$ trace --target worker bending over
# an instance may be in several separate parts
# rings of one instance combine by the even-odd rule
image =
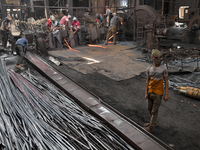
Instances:
[[[16,68],[20,69],[20,67],[24,67],[26,65],[22,63],[24,59],[24,57],[26,53],[28,46],[28,40],[24,38],[19,38],[15,44],[15,48],[17,53],[19,56],[18,60],[15,66]]]
[[[59,23],[61,26],[63,31],[65,31],[67,28],[69,19],[71,18],[71,15],[66,16],[65,14],[61,19]]]
[[[76,19],[78,18],[74,17],[72,22],[71,25],[71,31],[73,31],[75,40],[76,47],[77,45],[81,46],[82,44],[82,40],[80,26],[80,22]]]

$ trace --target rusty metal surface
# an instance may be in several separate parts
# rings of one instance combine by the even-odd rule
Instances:
[[[142,127],[138,128],[139,126],[112,108],[109,108],[111,107],[105,105],[99,98],[88,91],[58,71],[54,68],[52,67],[38,56],[29,52],[27,52],[27,54],[26,58],[36,69],[53,83],[66,93],[68,93],[68,95],[74,99],[74,101],[93,115],[98,118],[106,122],[107,125],[120,136],[135,149],[140,149],[147,150],[151,149],[158,150],[167,149],[171,149],[171,148],[161,141],[159,140],[151,134],[146,132]]]

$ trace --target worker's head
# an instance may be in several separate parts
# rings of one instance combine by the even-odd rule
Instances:
[[[52,22],[55,22],[55,18],[52,14],[50,17],[50,18]]]
[[[77,20],[77,18],[75,17],[73,17],[73,21],[76,22]]]
[[[72,18],[70,17],[72,16],[68,14],[68,19]]]
[[[158,66],[161,64],[162,60],[162,54],[159,50],[155,49],[152,50],[151,58],[152,58],[155,65]]]
[[[97,12],[96,17],[98,19],[100,19],[100,16]]]
[[[114,16],[118,15],[114,12],[111,14]]]
[[[106,6],[106,10],[107,9],[110,7]]]

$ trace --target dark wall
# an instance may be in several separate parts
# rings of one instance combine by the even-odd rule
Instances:
[[[144,0],[144,5],[148,5],[155,9],[155,0]]]
[[[73,0],[73,6],[76,7],[89,7],[89,0]]]

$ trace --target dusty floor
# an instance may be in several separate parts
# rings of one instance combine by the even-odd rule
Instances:
[[[147,102],[144,97],[145,91],[145,85],[146,79],[145,70],[141,69],[141,74],[134,75],[128,78],[126,77],[122,80],[116,80],[119,78],[112,78],[112,76],[109,77],[108,75],[104,74],[97,69],[93,69],[89,68],[90,72],[84,73],[77,69],[77,65],[74,66],[70,63],[64,63],[58,67],[50,61],[52,65],[72,79],[76,82],[95,94],[108,104],[132,120],[142,126],[144,123],[149,121],[149,115],[147,109]],[[159,110],[158,125],[155,129],[153,133],[156,137],[160,139],[167,144],[172,145],[173,149],[178,150],[196,150],[200,149],[200,141],[199,143],[200,135],[199,126],[200,118],[199,116],[200,112],[200,101],[180,95],[177,91],[169,90],[169,101],[165,102],[163,101]],[[129,49],[130,56],[134,54],[134,50],[130,51]],[[78,63],[83,66],[83,62],[78,61]],[[130,69],[129,67],[123,64],[123,66]],[[110,51],[106,51],[107,54],[111,52]],[[116,56],[116,65],[118,60]],[[126,60],[129,62],[130,58]],[[143,67],[147,65],[144,63]],[[60,56],[59,60],[62,60]],[[69,55],[68,60],[69,62]]]

